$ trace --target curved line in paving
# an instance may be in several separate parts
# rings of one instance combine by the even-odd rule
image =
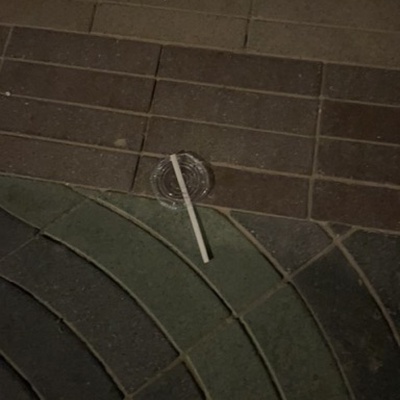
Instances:
[[[134,300],[156,325],[168,340],[169,342],[178,353],[180,357],[182,357],[184,362],[186,363],[186,356],[184,352],[167,330],[153,313],[133,291],[120,280],[98,262],[82,251],[76,248],[67,242],[46,232],[44,235],[48,237],[72,251],[80,257],[86,260],[95,266],[126,293]],[[196,376],[190,368],[188,368],[202,391],[207,394],[208,393],[203,382],[199,381]]]
[[[342,379],[352,400],[355,399],[353,391],[346,375],[340,362],[336,352],[328,334],[326,333],[319,320],[315,314],[311,306],[304,297],[293,280],[292,281],[288,275],[288,282],[293,287],[312,318],[317,327],[333,358],[334,359],[339,372]],[[274,266],[279,271],[285,271],[276,258],[270,255],[270,253],[257,239],[253,234],[229,214],[225,215],[234,227],[235,226],[244,236],[249,238],[255,247],[268,259],[269,259]],[[322,253],[323,255],[327,249],[332,246],[332,242],[318,254],[317,257],[318,259]],[[309,261],[304,264],[307,265]],[[272,296],[274,292],[269,295]],[[247,313],[250,310],[246,310]]]
[[[53,308],[48,304],[44,302],[24,286],[4,276],[0,272],[0,278],[8,282],[17,287],[24,292],[42,307],[46,309],[49,313],[57,317],[61,322],[67,326],[69,330],[73,333],[76,338],[87,350],[93,357],[96,361],[102,368],[107,376],[109,376],[110,380],[115,383],[118,390],[122,393],[127,394],[123,387],[119,381],[114,375],[112,371],[102,358],[92,347],[78,331],[61,315]]]
[[[92,199],[115,213],[129,220],[148,233],[155,239],[161,242],[181,259],[203,280],[225,305],[239,322],[247,334],[256,351],[262,359],[274,385],[282,400],[286,400],[286,397],[272,366],[268,360],[268,358],[264,353],[260,351],[260,347],[256,341],[251,329],[242,318],[238,316],[237,311],[224,297],[217,287],[212,282],[191,259],[182,252],[173,244],[160,234],[142,221],[107,202],[95,198]]]
[[[39,400],[45,400],[43,396],[28,379],[24,374],[16,365],[5,353],[5,352],[0,349],[0,359],[2,358],[3,360],[7,365],[19,378],[25,385],[32,395],[32,397],[34,397]],[[9,399],[12,400],[17,400],[15,399]]]

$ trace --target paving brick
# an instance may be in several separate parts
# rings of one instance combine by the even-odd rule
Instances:
[[[115,75],[110,73],[27,63],[29,62],[5,61],[0,76],[0,91],[21,95],[79,103],[133,111],[145,112],[148,110],[154,84],[152,79],[129,76]]]
[[[302,217],[306,216],[307,203],[308,181],[305,179],[236,170],[231,168],[215,167],[213,169],[216,184],[211,194],[201,202],[225,207],[283,215]],[[147,158],[142,158],[140,162],[134,189],[135,194],[153,194],[150,184],[149,178],[158,161],[157,159]]]
[[[195,273],[176,255],[150,235],[129,221],[93,203],[83,205],[76,209],[65,218],[46,229],[54,237],[59,238],[88,256],[110,275],[121,283],[147,306],[179,345],[185,348],[197,342],[201,337],[227,317],[227,311],[220,301]]]
[[[47,304],[78,331],[110,368],[128,392],[136,390],[157,373],[167,367],[178,355],[164,336],[145,313],[130,296],[98,269],[62,246],[45,239],[41,239],[33,242],[17,253],[0,264],[0,274],[21,286]]]
[[[0,7],[1,11],[0,18],[0,23],[7,23],[11,24],[36,26],[57,28],[78,31],[88,31],[90,26],[93,13],[93,4],[77,1],[55,0],[16,0],[10,1],[4,0],[0,0]]]
[[[258,21],[253,21],[250,25],[248,48],[257,52],[276,55],[340,62],[347,62],[388,67],[400,67],[400,55],[395,51],[398,47],[398,33],[364,31],[290,23]]]
[[[27,179],[22,179],[14,177],[0,176],[0,206],[14,215],[32,225],[38,228],[42,228],[59,216],[66,212],[83,200],[83,197],[65,186],[41,181],[34,181]]]
[[[392,147],[363,143],[326,139],[322,139],[319,144],[318,159],[318,173],[322,175],[347,178],[382,183],[400,184],[400,147]]]
[[[200,2],[196,0],[168,0],[168,3],[164,0],[117,0],[120,2],[149,6],[159,6],[163,8],[169,8],[203,12],[224,14],[231,15],[245,16],[249,15],[251,0],[204,0]]]
[[[400,382],[398,378],[400,371],[400,352],[384,319],[372,298],[358,276],[352,269],[339,250],[335,249],[326,256],[318,260],[308,268],[300,273],[295,280],[321,323],[332,343],[348,378],[356,398],[371,400],[382,398],[389,400],[396,400],[400,389]]]
[[[3,52],[6,42],[9,33],[9,29],[5,27],[1,26],[0,27],[0,54],[3,54]]]
[[[234,54],[232,53],[189,48],[167,46],[163,48],[159,72],[159,76],[170,78],[245,88],[251,89],[318,96],[320,88],[321,65],[318,63],[299,60],[292,60],[273,57]]]
[[[178,213],[169,211],[159,204],[158,201],[113,193],[97,194],[102,199],[139,220],[157,232],[189,258],[215,286],[226,300],[237,310],[241,309],[258,298],[278,283],[279,277],[274,268],[259,252],[226,218],[216,211],[208,208],[197,207],[197,211],[203,227],[207,241],[213,255],[212,260],[206,265],[202,262],[191,225],[185,213]]]
[[[171,370],[165,373],[156,381],[134,396],[135,400],[157,400],[164,399],[185,400],[189,399],[194,400],[200,400],[205,398],[197,386],[193,378],[186,368],[181,364],[180,364]]]
[[[0,356],[0,392],[5,400],[6,399],[31,400],[38,400],[37,396],[32,391],[29,386],[17,372]]]
[[[379,3],[368,0],[363,0],[356,2],[349,0],[342,1],[339,8],[336,3],[329,0],[325,0],[315,3],[309,0],[302,0],[298,1],[294,4],[289,0],[282,1],[276,0],[266,2],[263,0],[256,0],[253,7],[253,15],[258,17],[275,20],[279,20],[324,24],[328,24],[340,26],[346,26],[364,29],[393,30],[400,30],[400,23],[397,17],[400,13],[400,4],[395,0],[390,0],[383,3]]]
[[[18,219],[9,214],[1,208],[0,210],[0,225],[2,229],[0,231],[0,258],[2,258],[11,252],[33,237],[35,230]]]
[[[198,45],[236,49],[242,48],[244,43],[247,21],[243,19],[181,11],[140,7],[125,6],[114,4],[100,4],[97,9],[93,27],[93,32],[110,33],[125,36],[130,36],[147,39]]]
[[[161,81],[157,83],[154,104],[154,113],[167,116],[236,125],[245,127],[309,135],[313,135],[315,131],[317,101],[313,100],[246,92],[228,89],[210,87],[174,82]]]
[[[396,105],[400,104],[400,70],[389,70],[385,69],[338,65],[331,65],[327,64],[325,82],[323,89],[323,94],[328,97],[341,99],[345,99]],[[371,49],[365,48],[371,51]]]
[[[12,97],[0,96],[0,107],[3,112],[0,115],[0,131],[15,132],[82,143],[129,149],[139,151],[143,140],[146,121],[144,117],[127,114],[92,109],[75,106],[50,103],[42,101],[24,99]]]
[[[274,256],[286,272],[290,273],[295,271],[302,265],[327,247],[331,242],[331,240],[323,229],[317,224],[312,222],[276,217],[263,216],[237,212],[232,212],[233,218],[246,228],[270,254]]]
[[[91,35],[77,34],[38,29],[20,28],[15,28],[6,54],[9,57],[20,59],[56,63],[75,66],[150,75],[154,75],[156,71],[160,49],[159,45],[148,43],[102,37]]]
[[[370,105],[338,102],[325,100],[323,103],[321,126],[321,134],[329,136],[341,137],[389,143],[400,144],[400,136],[397,129],[400,125],[400,108],[392,107],[383,107]]]
[[[219,399],[241,400],[248,397],[250,392],[252,397],[261,400],[274,400],[278,399],[276,392],[268,374],[261,362],[261,360],[244,332],[238,323],[233,323],[226,326],[210,337],[203,341],[188,354],[212,398]],[[223,376],[223,379],[214,379],[218,376]]]
[[[363,226],[395,230],[400,230],[400,191],[381,187],[376,187],[357,185],[317,180],[314,191],[312,216],[316,219],[334,221]]]
[[[32,384],[45,398],[54,399],[105,399],[110,400],[119,399],[123,397],[105,371],[84,345],[74,335],[63,322],[58,319],[34,299],[20,289],[4,280],[0,280],[0,303],[8,305],[0,309],[0,347],[6,350],[6,355],[13,361]]]
[[[274,370],[281,385],[286,398],[290,400],[326,399],[327,400],[350,399],[335,361],[320,331],[312,317],[300,298],[292,288],[286,286],[271,298],[251,311],[245,318]]]
[[[27,139],[5,135],[0,135],[0,172],[24,175],[53,180],[104,188],[112,188],[124,191],[128,191],[131,185],[138,157],[130,154],[66,145],[58,143]]]
[[[398,285],[400,273],[400,237],[396,236],[361,231],[357,231],[347,239],[344,243],[377,292],[390,315],[400,332],[400,294],[398,290]]]
[[[160,118],[151,118],[145,146],[145,150],[153,153],[170,154],[183,150],[195,152],[211,162],[219,162],[250,167],[302,174],[310,174],[312,166],[312,157],[314,145],[314,140],[310,138],[297,137],[242,129],[229,128]]]

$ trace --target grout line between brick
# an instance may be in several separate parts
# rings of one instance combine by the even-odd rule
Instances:
[[[93,28],[97,11],[97,6],[98,8],[99,3],[96,1],[93,6],[93,9],[90,23],[89,24],[88,32],[91,33]]]
[[[35,397],[39,400],[46,400],[45,396],[39,392],[39,390],[29,381],[27,377],[22,371],[5,353],[1,348],[0,350],[0,357],[4,359],[9,366],[21,377],[24,382],[29,388]],[[18,399],[13,399],[16,400]]]
[[[318,106],[318,112],[316,121],[315,132],[315,144],[313,153],[312,170],[311,177],[309,182],[308,201],[308,218],[311,218],[312,214],[313,200],[314,184],[318,166],[318,156],[320,136],[321,129],[322,111],[322,94],[325,82],[326,70],[325,64],[322,64],[321,69],[320,88]]]
[[[71,323],[61,314],[49,304],[36,295],[23,285],[11,278],[7,277],[0,272],[0,278],[18,287],[25,293],[44,308],[50,313],[57,318],[57,322],[61,322],[65,324],[70,331],[72,332],[74,337],[78,339],[88,351],[94,357],[97,362],[103,369],[109,377],[115,384],[117,389],[125,396],[127,392],[117,376],[114,373],[110,367],[96,350],[92,346],[85,338],[75,326]]]

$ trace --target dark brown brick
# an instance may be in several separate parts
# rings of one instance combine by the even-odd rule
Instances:
[[[323,104],[321,131],[322,135],[350,138],[400,144],[400,137],[399,133],[400,121],[400,108],[394,107],[368,105],[364,104],[347,103],[325,100]]]
[[[220,162],[251,167],[304,174],[310,173],[312,162],[312,157],[314,142],[311,138],[306,138],[261,132],[242,129],[228,128],[160,118],[152,118],[145,146],[145,151],[164,154],[169,154],[183,150],[195,152],[211,162]]]
[[[215,187],[209,196],[203,200],[203,203],[232,208],[282,215],[298,217],[306,217],[307,207],[308,180],[304,179],[242,171],[235,169],[219,167],[213,169],[215,177]],[[134,191],[138,194],[152,194],[149,178],[158,161],[157,159],[147,158],[142,158],[140,163]]]
[[[76,69],[34,64],[24,62],[6,61],[0,75],[0,91],[15,94],[94,105],[137,111],[144,111],[148,110],[154,82],[152,79],[140,78],[129,76],[124,76],[107,73]]]
[[[130,149],[140,151],[146,119],[142,117],[121,113],[90,109],[78,106],[57,104],[34,100],[30,100],[13,97],[0,96],[0,130],[11,132],[16,132],[83,143]]]
[[[312,214],[313,218],[321,220],[328,220],[363,226],[380,228],[394,230],[400,230],[400,191],[392,189],[340,183],[317,180],[314,189],[314,197]]]
[[[203,82],[252,89],[309,95],[319,95],[321,64],[314,62],[249,55],[242,55],[224,52],[178,47],[165,47],[162,52],[159,76],[185,80]]]
[[[2,54],[4,49],[5,44],[8,36],[9,30],[8,28],[1,26],[0,27],[0,54]]]
[[[88,2],[61,0],[15,0],[11,1],[5,0],[0,0],[0,23],[7,23],[15,25],[25,25],[47,27],[71,30],[76,31],[88,31],[91,23],[94,7],[93,3]]]
[[[247,25],[246,19],[177,10],[170,10],[163,8],[125,6],[120,4],[108,4],[104,3],[98,5],[92,28],[93,32],[97,32],[155,40],[231,49],[243,49]]]
[[[8,57],[64,64],[68,65],[141,74],[154,75],[157,65],[160,48],[160,45],[134,41],[101,37],[90,35],[67,33],[39,29],[15,28],[7,52]]]
[[[323,94],[328,97],[343,99],[355,100],[388,104],[400,104],[400,70],[390,70],[375,68],[338,65],[327,65],[325,83],[323,89]]]
[[[381,183],[387,183],[400,184],[400,147],[393,147],[355,142],[326,139],[320,141],[318,156],[318,172],[323,175],[348,178]]]
[[[288,0],[274,0],[270,1],[260,0],[255,0],[253,10],[253,15],[270,20],[291,21],[305,23],[326,24],[340,26],[345,26],[364,29],[391,30],[400,30],[400,21],[398,17],[400,14],[400,3],[396,0],[387,0],[383,2],[379,2],[367,0],[360,0],[355,2],[352,0],[342,0],[339,7],[337,3],[330,0],[323,0],[316,2],[309,0],[297,0],[295,4]]]
[[[5,135],[0,135],[0,171],[13,174],[30,176],[53,180],[104,188],[111,188],[125,191],[129,190],[136,166],[137,157],[131,154],[109,151],[105,151],[38,140],[27,139]]]
[[[245,92],[234,90],[172,82],[157,82],[154,104],[154,113],[161,115],[229,124],[253,128],[309,135],[314,135],[316,116],[316,101],[312,100]]]

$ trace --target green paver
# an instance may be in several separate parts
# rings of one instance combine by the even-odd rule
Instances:
[[[11,213],[38,228],[42,228],[59,216],[73,207],[83,200],[83,197],[63,185],[12,177],[0,176],[0,206]]]
[[[159,233],[175,246],[202,270],[234,308],[239,309],[266,292],[280,280],[279,276],[273,267],[243,235],[223,216],[214,210],[205,208],[198,208],[200,218],[205,230],[206,237],[210,244],[214,257],[209,264],[204,265],[201,259],[188,216],[185,211],[173,211],[161,206],[158,201],[117,194],[105,193],[99,195],[99,197],[140,220]]]
[[[81,205],[67,216],[49,226],[47,232],[52,236],[58,238],[84,253],[100,265],[146,304],[168,331],[176,342],[183,347],[192,345],[211,329],[228,316],[228,312],[219,300],[198,276],[178,257],[166,247],[133,223],[94,203],[90,202]]]
[[[337,400],[349,400],[348,394],[334,360],[316,324],[299,297],[291,287],[287,286],[247,315],[246,319],[277,375],[279,381],[282,386],[288,400],[308,400],[312,399]]]
[[[278,398],[270,378],[259,357],[256,353],[247,336],[242,329],[239,324],[235,322],[229,325],[222,330],[217,332],[214,336],[199,344],[199,346],[192,350],[189,355],[195,367],[210,393],[212,398],[216,400],[242,400],[246,399],[269,400],[277,400]]]

